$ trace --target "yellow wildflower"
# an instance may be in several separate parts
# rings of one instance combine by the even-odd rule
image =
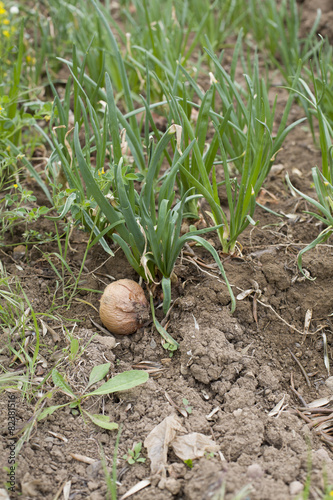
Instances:
[[[10,23],[9,19],[5,19],[1,22],[5,25],[9,25]]]
[[[104,168],[102,168],[102,170],[98,172],[98,174],[99,176],[105,174]]]
[[[14,184],[13,187],[16,188],[19,186],[16,184]]]
[[[44,119],[46,122],[50,121],[51,117],[50,115],[46,115],[45,114]]]
[[[7,14],[6,8],[5,10],[4,7],[0,6],[0,15],[2,15]]]
[[[21,154],[17,155],[17,157],[18,161],[19,160],[23,158],[24,158],[25,155],[24,154]]]
[[[36,62],[36,58],[29,55],[27,55],[26,58],[26,62],[29,64],[34,65]]]
[[[8,30],[4,30],[3,33],[3,35],[7,38],[11,37],[10,36],[10,34]]]

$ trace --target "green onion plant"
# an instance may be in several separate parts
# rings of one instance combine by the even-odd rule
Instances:
[[[302,257],[304,253],[316,247],[317,244],[324,243],[330,236],[333,232],[333,135],[332,122],[327,116],[322,106],[326,109],[327,103],[324,99],[326,91],[326,85],[324,77],[324,67],[320,58],[319,65],[322,77],[321,81],[316,76],[312,67],[310,71],[312,78],[313,92],[304,80],[300,80],[303,90],[302,97],[307,101],[318,121],[319,129],[319,143],[321,151],[322,161],[322,165],[321,172],[317,166],[312,168],[312,174],[317,200],[296,189],[292,184],[287,173],[286,179],[289,187],[302,197],[309,203],[317,209],[317,212],[307,211],[306,212],[320,221],[325,227],[320,233],[317,238],[299,252],[298,257],[298,264],[300,271],[304,274],[302,267]]]
[[[306,118],[287,125],[289,114],[295,94],[294,90],[298,82],[301,66],[299,65],[277,132],[273,133],[277,99],[271,107],[268,97],[268,90],[264,80],[259,77],[258,58],[254,58],[252,77],[245,75],[245,89],[235,79],[237,58],[241,50],[241,32],[236,45],[230,72],[226,71],[219,59],[210,48],[206,50],[215,67],[215,73],[211,76],[212,84],[207,92],[203,93],[196,83],[191,79],[184,68],[180,68],[187,76],[202,104],[196,105],[185,98],[176,98],[170,86],[168,94],[171,119],[182,126],[182,148],[190,141],[194,141],[192,151],[180,167],[182,189],[196,188],[196,193],[204,196],[210,207],[210,215],[216,225],[224,253],[234,253],[239,236],[249,224],[255,224],[253,217],[256,205],[256,198],[288,133]],[[218,192],[218,185],[223,185],[227,195],[229,218],[221,206]],[[190,119],[190,111],[193,106],[199,107],[197,121],[194,131]],[[224,177],[221,182],[217,181],[217,163],[222,164]],[[209,129],[215,131],[207,146],[206,140]]]

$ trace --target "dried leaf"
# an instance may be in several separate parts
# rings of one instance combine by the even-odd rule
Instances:
[[[308,408],[315,408],[327,405],[327,404],[333,400],[333,395],[330,396],[315,400],[308,404]]]
[[[212,439],[205,435],[196,432],[185,435],[177,437],[172,441],[171,445],[177,457],[184,461],[185,460],[191,460],[199,458],[204,456],[205,452],[217,452],[219,449],[219,447]]]
[[[206,416],[207,420],[213,420],[213,418],[212,418],[220,409],[220,407],[216,407],[207,415]]]
[[[324,363],[328,373],[329,376],[330,374],[330,363],[329,359],[327,341],[327,337],[325,333],[322,333],[323,342],[324,350]]]
[[[195,329],[199,331],[200,329],[199,325],[194,315],[192,314],[194,321]]]
[[[63,490],[64,500],[69,500],[70,493],[71,487],[71,482],[70,480],[66,482],[63,488]]]
[[[151,461],[151,470],[152,474],[156,474],[160,473],[165,474],[165,470],[167,463],[168,446],[174,439],[178,430],[182,430],[183,428],[179,419],[174,415],[167,417],[158,425],[153,429],[144,441],[144,445],[148,451],[148,456]]]
[[[308,333],[312,317],[312,309],[308,309],[306,312],[305,316],[304,327],[304,334],[306,335]]]
[[[277,404],[268,414],[268,416],[272,416],[270,417],[277,415],[281,409],[284,403],[285,397],[286,395],[284,394],[282,398]]]
[[[92,464],[97,460],[92,458],[78,454],[70,453],[70,456],[74,459],[81,462],[89,464]]]
[[[148,479],[144,479],[138,483],[125,493],[120,499],[120,500],[124,500],[134,494],[140,491],[145,488],[151,484],[151,481]]]
[[[67,443],[68,441],[68,439],[64,436],[62,434],[53,432],[51,431],[47,431],[48,433],[57,438]]]
[[[248,289],[244,291],[237,295],[236,299],[239,300],[243,300],[247,297],[253,293],[255,293],[255,290],[253,289]]]
[[[181,146],[182,128],[180,125],[172,124],[169,129],[169,133],[171,134],[176,133],[176,143],[177,151],[178,151],[180,155],[182,155]]]
[[[188,414],[186,410],[178,406],[171,398],[165,390],[165,396],[169,403],[185,418],[189,417],[188,416]]]

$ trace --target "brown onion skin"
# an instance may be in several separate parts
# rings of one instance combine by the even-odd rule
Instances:
[[[123,279],[110,283],[105,289],[100,301],[100,317],[102,322],[110,332],[119,335],[128,335],[136,332],[149,317],[149,305],[143,290],[138,283],[129,279]]]

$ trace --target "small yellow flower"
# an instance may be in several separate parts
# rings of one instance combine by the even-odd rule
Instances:
[[[3,35],[7,38],[11,37],[10,36],[10,34],[8,30],[4,30],[3,33]]]
[[[46,122],[50,121],[51,117],[50,115],[46,115],[45,114],[44,119]]]
[[[0,114],[2,112],[3,108],[4,107],[0,106]]]
[[[16,184],[14,184],[13,187],[16,188],[19,186]]]
[[[5,25],[9,25],[10,23],[9,19],[5,19],[1,22]]]
[[[104,168],[102,168],[102,170],[98,172],[99,177],[100,176],[104,174],[105,174]]]
[[[2,15],[7,14],[6,8],[5,10],[3,6],[0,6],[0,15]]]
[[[26,62],[29,63],[32,61],[32,57],[29,55],[27,55],[26,58]]]
[[[25,155],[24,154],[21,154],[17,155],[17,157],[18,161],[19,160],[23,158],[24,158]]]

